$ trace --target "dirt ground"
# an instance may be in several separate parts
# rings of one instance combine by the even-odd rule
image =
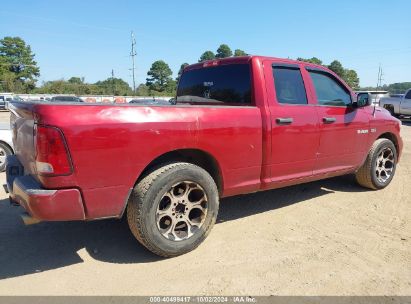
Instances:
[[[393,181],[386,189],[379,191],[368,191],[356,185],[352,176],[345,176],[282,189],[223,199],[217,223],[207,240],[196,250],[183,256],[170,259],[159,258],[144,249],[133,237],[123,221],[110,220],[90,222],[44,223],[26,227],[19,218],[20,208],[10,206],[5,193],[0,190],[0,295],[249,295],[411,295],[411,122],[404,122],[402,133],[405,144],[403,157]],[[7,119],[7,113],[0,113],[0,119]],[[5,175],[1,173],[0,182],[4,183]]]

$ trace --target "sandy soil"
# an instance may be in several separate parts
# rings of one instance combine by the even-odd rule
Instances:
[[[171,259],[161,259],[148,252],[134,240],[125,222],[112,220],[90,222],[46,223],[25,227],[19,217],[20,208],[9,206],[6,193],[0,190],[0,295],[219,295],[411,295],[411,123],[404,123],[403,136],[405,143],[404,154],[395,177],[390,186],[380,191],[368,191],[356,185],[352,176],[345,176],[277,190],[230,198],[222,200],[218,221],[208,239],[196,250],[186,255]],[[0,177],[0,182],[4,182],[5,177],[3,172]],[[0,113],[0,119],[8,115]]]

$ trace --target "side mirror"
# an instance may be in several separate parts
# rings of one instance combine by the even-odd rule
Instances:
[[[353,106],[358,108],[367,106],[371,105],[371,102],[372,98],[370,93],[359,93],[358,92],[357,97],[356,101],[353,104]]]

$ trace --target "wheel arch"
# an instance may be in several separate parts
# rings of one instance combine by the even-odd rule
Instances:
[[[202,168],[208,172],[211,176],[215,182],[220,195],[222,194],[223,188],[223,177],[221,168],[217,160],[209,153],[199,149],[188,148],[186,149],[180,149],[167,152],[160,155],[151,161],[143,170],[137,179],[136,184],[149,173],[154,169],[169,163],[174,162],[185,162],[193,164],[198,166]]]
[[[398,140],[395,134],[390,132],[384,132],[386,133],[382,133],[378,138],[377,136],[376,140],[379,139],[384,138],[389,140],[392,141],[396,149],[397,157],[399,157],[400,150]]]

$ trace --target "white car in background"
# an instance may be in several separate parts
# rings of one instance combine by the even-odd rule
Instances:
[[[400,97],[394,97],[382,98],[380,101],[380,107],[382,107],[388,110],[391,114],[391,115],[400,117],[401,116],[411,116],[411,88],[405,92],[405,94]]]
[[[375,105],[378,106],[379,104],[380,99],[383,98],[390,97],[390,95],[388,91],[382,91],[384,90],[379,91],[380,90],[376,91],[356,91],[357,94],[362,93],[369,93],[371,96],[371,105]]]
[[[0,172],[2,172],[5,170],[6,162],[6,157],[9,155],[14,154],[13,148],[12,137],[12,132],[10,128],[10,125],[6,123],[0,123]]]
[[[8,110],[9,104],[10,102],[17,101],[25,101],[17,95],[13,95],[12,93],[0,93],[0,109],[3,109]]]

